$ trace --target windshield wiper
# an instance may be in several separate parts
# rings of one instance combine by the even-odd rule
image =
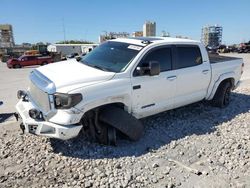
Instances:
[[[88,65],[90,66],[98,69],[101,70],[110,72],[110,70],[106,68],[98,66],[99,65]]]
[[[89,63],[83,60],[79,61],[86,65],[92,67],[103,71],[112,72],[110,69],[106,68],[96,65],[89,64]]]

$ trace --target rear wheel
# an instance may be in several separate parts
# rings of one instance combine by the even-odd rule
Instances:
[[[223,108],[229,105],[230,101],[230,99],[232,87],[231,83],[228,81],[224,82],[222,82],[219,86],[215,94],[213,100],[212,98],[212,102],[211,100],[213,106]]]

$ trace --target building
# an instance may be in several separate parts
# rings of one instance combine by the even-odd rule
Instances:
[[[136,31],[132,33],[132,37],[143,37],[143,31]]]
[[[202,33],[201,40],[204,44],[206,46],[210,48],[217,48],[221,45],[222,39],[222,32],[223,28],[221,26],[215,25],[213,26],[206,26],[202,28]]]
[[[14,45],[14,41],[13,32],[12,25],[7,24],[4,24],[0,25],[0,47],[5,48],[9,48],[14,47],[15,43]]]
[[[156,22],[154,22],[146,21],[143,26],[143,36],[145,37],[152,36],[156,36]]]
[[[83,53],[87,53],[97,46],[99,45],[97,44],[49,44],[47,48],[48,52],[61,53],[62,57],[63,56],[69,55],[73,53],[78,53],[79,55]]]
[[[119,38],[128,38],[130,34],[126,32],[105,32],[105,34],[99,36],[99,43],[101,43],[108,40]]]

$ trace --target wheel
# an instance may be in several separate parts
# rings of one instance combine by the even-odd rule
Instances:
[[[133,141],[139,140],[143,133],[144,128],[140,121],[127,112],[121,108],[114,106],[107,106],[100,109],[91,111],[86,113],[82,119],[83,128],[83,132],[88,136],[90,135],[91,139],[105,145],[116,145],[117,135],[119,133]]]
[[[16,64],[12,66],[15,68],[21,68],[21,65],[20,64]]]
[[[108,133],[107,137],[108,145],[116,145],[116,139],[117,141],[116,136],[116,129],[113,127],[109,126],[107,132]]]
[[[223,108],[229,105],[230,101],[230,99],[232,87],[230,82],[224,82],[220,84],[215,94],[213,99],[212,100],[212,104],[213,106]]]
[[[93,111],[87,112],[85,116],[82,119],[83,128],[82,131],[85,135],[83,136],[86,136],[90,138],[90,140],[97,142],[104,145],[116,145],[116,129],[113,127],[99,120],[99,110],[95,110]]]
[[[127,136],[130,140],[135,141],[139,140],[141,137],[144,131],[144,128],[141,122],[130,114],[122,109],[114,106],[106,106],[108,107],[104,108],[100,114],[100,118],[99,116],[100,121],[105,123],[113,127],[123,134]]]

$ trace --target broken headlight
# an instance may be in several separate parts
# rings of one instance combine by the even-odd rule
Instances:
[[[54,101],[56,110],[57,109],[68,109],[78,104],[82,99],[82,95],[80,93],[72,94],[56,93],[54,96]]]

